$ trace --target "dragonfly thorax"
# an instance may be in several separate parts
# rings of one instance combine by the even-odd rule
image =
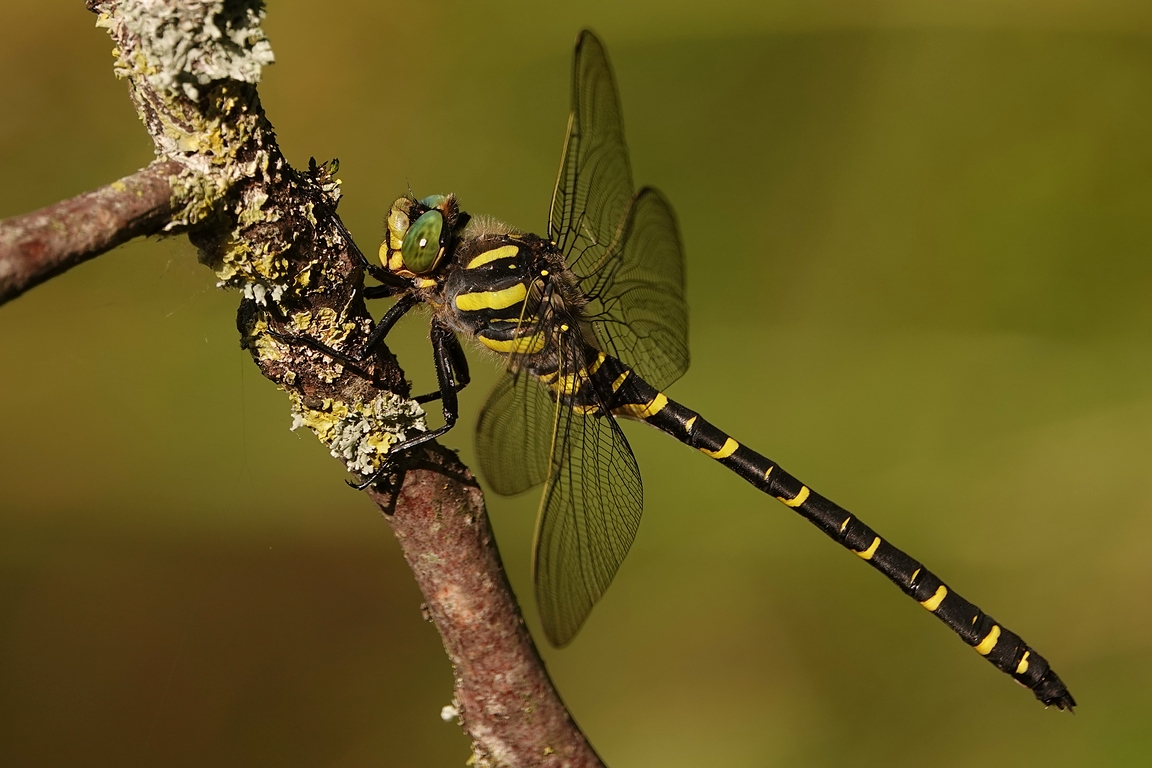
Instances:
[[[534,235],[519,233],[489,233],[463,239],[457,246],[436,290],[440,314],[448,325],[459,332],[472,336],[489,349],[504,354],[514,353],[535,355],[548,347],[561,323],[576,329],[580,324],[581,297],[575,279],[567,269],[560,254],[550,242]]]

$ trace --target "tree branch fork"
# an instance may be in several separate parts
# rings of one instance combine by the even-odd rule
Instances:
[[[130,97],[156,148],[156,162],[104,187],[0,223],[0,305],[67,270],[138,236],[187,234],[221,285],[242,293],[236,325],[262,373],[287,393],[296,426],[308,426],[351,471],[367,474],[381,466],[390,446],[425,428],[421,408],[409,398],[407,381],[391,352],[382,347],[364,372],[352,371],[308,345],[285,343],[286,336],[306,336],[329,348],[359,349],[374,325],[361,297],[364,259],[336,213],[340,190],[334,163],[295,170],[282,155],[256,92],[261,70],[273,57],[261,25],[265,13],[261,0],[88,0],[86,4],[113,40],[116,73],[127,81]],[[382,509],[414,574],[455,672],[454,709],[473,744],[474,763],[483,766],[601,766],[600,760],[563,705],[526,628],[502,566],[477,482],[455,454],[433,443],[423,446],[368,496]]]

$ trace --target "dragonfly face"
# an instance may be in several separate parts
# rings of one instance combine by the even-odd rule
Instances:
[[[460,231],[470,218],[461,212],[453,195],[434,195],[418,200],[408,196],[398,198],[392,205],[387,218],[387,232],[379,250],[379,256],[383,267],[398,276],[410,281],[414,288],[427,288],[459,236]]]

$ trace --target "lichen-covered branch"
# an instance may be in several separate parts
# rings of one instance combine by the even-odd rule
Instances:
[[[259,0],[88,0],[115,44],[116,73],[126,79],[132,100],[163,162],[172,163],[168,179],[173,201],[164,230],[188,233],[203,262],[215,270],[219,286],[238,289],[242,296],[237,326],[262,373],[288,394],[296,427],[307,426],[350,471],[367,475],[381,467],[391,445],[426,429],[420,407],[408,397],[408,384],[387,348],[353,370],[317,350],[336,348],[354,356],[373,327],[361,295],[364,259],[336,214],[341,189],[334,162],[296,170],[282,156],[256,90],[261,68],[273,55],[260,25],[265,11]],[[456,672],[455,698],[459,719],[473,740],[476,763],[483,766],[597,766],[602,765],[563,706],[528,635],[501,566],[477,485],[455,454],[428,443],[400,465],[371,496],[385,512],[418,581]]]
[[[169,179],[180,171],[180,166],[173,162],[158,161],[135,173],[101,188],[55,204],[34,212],[0,221],[0,305],[49,279],[135,237],[159,233],[171,220],[173,194]]]

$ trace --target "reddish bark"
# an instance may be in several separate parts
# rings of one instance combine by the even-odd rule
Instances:
[[[131,175],[109,185],[30,213],[0,221],[0,305],[41,283],[136,236],[158,233],[170,219],[172,190],[167,179],[180,171],[180,166],[172,162],[156,162]]]
[[[489,525],[480,488],[453,453],[437,447],[426,454],[430,460],[423,468],[409,470],[395,499],[383,492],[370,493],[384,511],[419,585],[454,668],[456,705],[466,732],[471,736],[480,765],[592,768],[603,765],[567,711],[551,681],[520,614]]]

